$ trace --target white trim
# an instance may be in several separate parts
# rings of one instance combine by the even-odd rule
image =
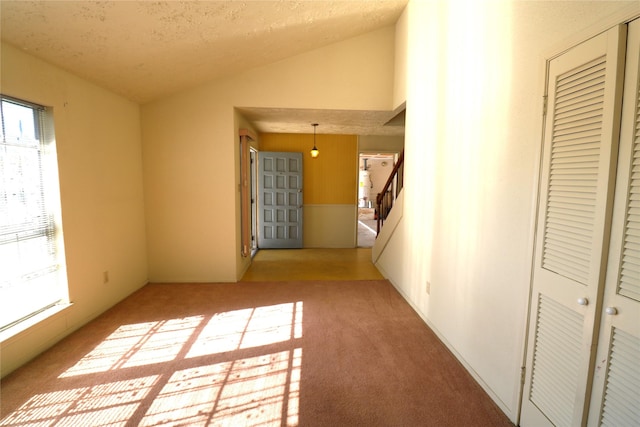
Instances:
[[[8,328],[0,333],[0,344],[5,344],[10,342],[23,333],[28,332],[28,330],[40,324],[57,315],[66,311],[73,306],[73,303],[59,303],[35,315]]]
[[[532,183],[531,200],[534,209],[530,218],[527,254],[529,261],[529,276],[528,297],[526,301],[525,313],[526,317],[524,324],[522,347],[520,354],[520,361],[522,369],[526,368],[528,341],[529,341],[529,322],[531,314],[533,293],[533,280],[534,274],[535,252],[537,237],[537,222],[540,206],[540,184],[542,177],[542,170],[544,139],[544,134],[546,114],[543,115],[544,103],[547,96],[549,67],[550,60],[546,57],[542,58],[538,58],[538,62],[544,63],[544,70],[542,82],[542,86],[539,90],[542,95],[539,101],[539,120],[537,120],[539,132],[539,140],[536,152],[535,172],[534,179]],[[515,409],[515,415],[514,424],[519,425],[521,415],[524,392],[524,381],[520,380],[517,386],[517,405]]]

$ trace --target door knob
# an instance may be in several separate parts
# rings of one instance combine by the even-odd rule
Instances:
[[[588,305],[589,302],[587,298],[578,298],[577,303],[580,305],[584,306]]]
[[[614,315],[618,314],[618,312],[617,308],[613,307],[607,307],[605,311],[608,315]]]

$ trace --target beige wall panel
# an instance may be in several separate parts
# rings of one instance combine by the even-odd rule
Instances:
[[[304,217],[303,244],[305,248],[354,248],[356,244],[356,205],[315,204],[309,205],[305,204],[304,209]]]

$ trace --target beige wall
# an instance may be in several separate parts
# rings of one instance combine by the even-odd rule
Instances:
[[[613,2],[428,2],[410,1],[405,21],[400,21],[397,31],[404,31],[408,40],[406,75],[407,110],[404,209],[397,228],[383,249],[377,264],[478,380],[505,412],[516,421],[527,311],[541,127],[545,57],[558,51],[561,42],[629,4]]]
[[[99,314],[146,283],[147,279],[147,267],[142,179],[139,106],[135,104],[34,58],[11,46],[3,44],[1,54],[1,87],[4,94],[53,108],[58,161],[64,241],[71,307],[41,323],[1,343],[1,375],[6,374]],[[103,271],[108,271],[110,280],[103,285]]]
[[[408,72],[407,68],[408,50],[409,45],[408,39],[409,35],[406,30],[408,25],[408,8],[406,8],[398,20],[395,27],[394,71],[393,104],[394,110],[407,101],[407,78]]]
[[[246,262],[240,255],[239,208],[239,153],[237,133],[234,122],[234,107],[265,107],[374,110],[392,110],[394,55],[394,27],[383,29],[204,85],[142,107],[143,154],[147,232],[150,282],[233,282],[240,278]]]

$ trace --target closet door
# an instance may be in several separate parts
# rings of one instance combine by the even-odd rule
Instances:
[[[561,426],[580,425],[586,421],[594,353],[597,301],[603,285],[610,226],[613,189],[619,130],[622,64],[624,60],[624,27],[617,27],[573,48],[549,62],[547,95],[548,103],[545,124],[530,316],[521,421],[521,426]]]
[[[609,260],[603,302],[603,313],[597,354],[589,426],[636,426],[640,424],[640,72],[640,18],[629,24],[620,144]]]

